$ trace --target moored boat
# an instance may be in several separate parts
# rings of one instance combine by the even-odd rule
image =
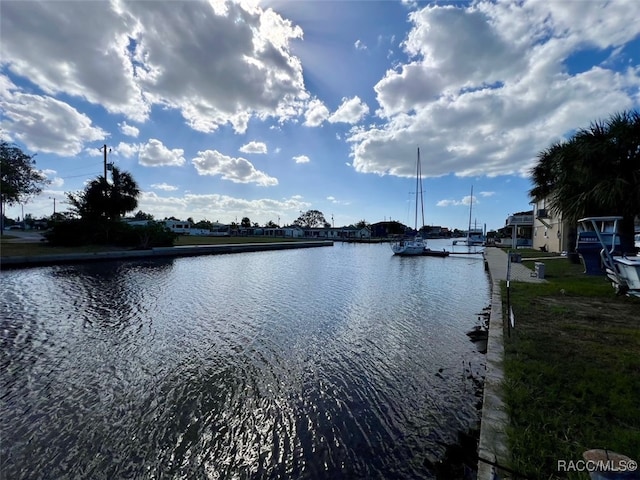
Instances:
[[[391,249],[395,255],[406,256],[416,256],[423,255],[426,249],[426,242],[420,233],[418,233],[412,238],[404,238],[391,245]],[[420,150],[419,147],[417,151],[416,174],[416,192],[415,219],[414,226],[416,231],[418,232],[417,226],[418,212],[418,203],[419,201],[422,208],[422,223],[424,226],[424,216],[423,197],[422,180],[420,154]]]
[[[640,255],[629,255],[619,250],[620,245],[619,224],[623,217],[617,216],[587,217],[577,221],[584,232],[592,232],[601,246],[600,255],[601,264],[607,277],[611,280],[614,289],[621,294],[640,296]]]

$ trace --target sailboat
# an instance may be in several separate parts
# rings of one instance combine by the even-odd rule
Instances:
[[[418,201],[420,203],[422,214],[422,223],[424,226],[424,216],[423,195],[421,170],[420,151],[418,147],[417,153],[416,176],[416,197],[414,229],[418,232],[414,238],[406,238],[392,244],[391,249],[395,255],[411,256],[424,255],[427,250],[426,247],[426,243],[422,236],[418,231],[417,221],[418,219]]]
[[[485,246],[485,237],[484,232],[482,228],[478,229],[476,224],[472,229],[471,223],[473,203],[473,185],[471,188],[470,204],[469,215],[469,221],[466,239],[464,240],[457,240],[453,241],[453,245],[457,245],[460,244],[470,246]]]

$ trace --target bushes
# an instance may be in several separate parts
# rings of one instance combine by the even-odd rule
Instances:
[[[150,222],[144,226],[132,226],[120,221],[112,221],[104,220],[100,221],[77,219],[54,222],[51,230],[44,234],[51,245],[58,246],[103,245],[112,245],[142,249],[164,246],[172,246],[177,235],[166,228],[163,224],[156,222]]]

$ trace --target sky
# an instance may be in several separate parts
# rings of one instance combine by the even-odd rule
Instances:
[[[530,210],[530,173],[540,151],[613,114],[640,106],[640,0],[588,0],[437,2],[347,0],[183,1],[1,1],[0,8],[0,138],[22,148],[51,181],[40,196],[7,209],[8,217],[51,215],[68,209],[65,192],[77,192],[103,172],[103,145],[107,146],[107,161],[132,175],[141,188],[138,209],[161,219],[171,217],[229,223],[249,216],[250,222],[289,224],[307,209],[320,210],[333,226],[394,220],[413,226],[416,193],[415,174],[418,147],[422,164],[425,224],[467,229],[473,188],[472,224],[500,229],[510,214]]]

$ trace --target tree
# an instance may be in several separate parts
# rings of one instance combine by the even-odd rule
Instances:
[[[561,213],[565,219],[574,225],[579,218],[589,216],[621,215],[621,241],[623,251],[632,251],[634,218],[640,213],[640,113],[635,111],[614,114],[606,121],[593,122],[589,128],[579,130],[568,141],[556,143],[538,155],[538,163],[532,170],[533,187],[530,194],[534,200],[548,199],[550,209],[556,213]]]
[[[251,227],[251,222],[249,218],[247,217],[243,217],[241,220],[240,226],[244,228],[248,228]]]
[[[366,227],[370,225],[367,221],[363,219],[356,223],[356,228],[361,229]]]
[[[308,210],[307,212],[303,213],[292,223],[303,228],[314,228],[322,226],[326,228],[330,227],[330,224],[326,220],[322,212],[315,210]]]
[[[206,230],[213,230],[213,225],[211,221],[205,220],[204,219],[194,224],[193,227],[196,228]]]
[[[279,226],[274,222],[270,220],[265,225],[266,228],[276,228]]]
[[[45,177],[40,171],[35,169],[35,163],[34,156],[30,156],[24,153],[20,148],[5,141],[0,141],[0,229],[1,231],[4,227],[4,223],[1,219],[4,219],[4,204],[12,205],[16,203],[28,201],[30,197],[37,195],[42,192],[42,187],[50,182]]]
[[[148,221],[154,220],[154,216],[152,214],[146,213],[140,210],[134,215],[134,220],[150,220]]]
[[[137,206],[137,198],[140,193],[139,187],[131,175],[126,172],[121,172],[118,168],[112,167],[112,180],[110,184],[105,177],[99,176],[88,184],[83,192],[75,193],[67,193],[67,198],[75,213],[85,220],[119,220],[121,216],[134,210]]]

